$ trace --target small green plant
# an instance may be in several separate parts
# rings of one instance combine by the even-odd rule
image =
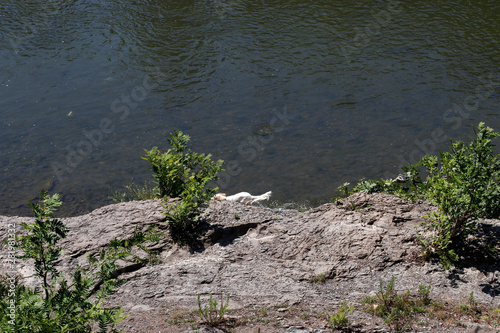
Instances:
[[[439,320],[444,321],[448,318],[449,318],[449,314],[447,313],[448,307],[443,303],[434,301],[430,303],[428,308],[426,309],[426,313],[430,318],[434,318]]]
[[[55,218],[53,214],[62,203],[57,194],[49,196],[47,192],[41,190],[39,203],[31,202],[29,204],[35,216],[35,220],[33,224],[22,223],[22,229],[26,230],[26,235],[16,237],[16,248],[22,250],[22,254],[17,257],[21,259],[30,259],[34,260],[35,277],[41,280],[42,291],[24,286],[18,277],[15,282],[15,302],[17,306],[17,315],[14,322],[9,323],[5,316],[0,317],[0,325],[1,331],[11,331],[12,326],[23,332],[91,332],[91,325],[98,324],[101,332],[119,332],[113,327],[124,318],[122,308],[106,308],[101,305],[106,297],[114,290],[118,283],[115,279],[106,279],[99,285],[79,266],[68,280],[57,268],[62,251],[57,242],[66,237],[68,229],[59,219]],[[5,311],[7,304],[5,293],[8,287],[2,283],[0,290],[1,297],[0,308]],[[109,272],[99,271],[104,276],[109,277]]]
[[[411,297],[409,289],[403,293],[397,293],[394,288],[395,279],[394,275],[385,289],[381,280],[380,282],[380,288],[375,297],[367,297],[361,301],[366,305],[365,309],[372,314],[382,318],[393,332],[403,332],[411,329],[415,313],[420,313],[425,311],[425,306],[430,305],[429,293],[431,287],[419,286],[418,296],[416,300]]]
[[[174,314],[170,317],[169,322],[170,324],[175,325],[179,327],[187,323],[191,323],[196,321],[187,313],[177,313],[175,314]]]
[[[267,314],[269,314],[267,309],[265,308],[261,308],[259,311],[261,316],[265,317],[269,315]]]
[[[349,321],[347,315],[354,310],[354,307],[349,307],[346,301],[345,301],[331,317],[330,315],[329,325],[331,328],[336,329],[344,329],[348,327],[349,325]]]
[[[338,192],[341,194],[334,201],[347,197],[355,193],[361,192],[368,193],[385,193],[392,194],[407,200],[413,201],[421,199],[425,190],[425,186],[419,176],[419,171],[416,166],[403,167],[403,174],[399,175],[395,180],[383,179],[377,179],[369,180],[361,179],[351,190],[349,187],[350,183],[345,183],[338,187]]]
[[[202,308],[200,297],[200,294],[198,294],[198,300],[197,298],[198,308],[198,316],[202,319],[204,323],[211,327],[216,327],[222,324],[225,320],[224,315],[226,314],[229,303],[230,296],[228,293],[225,305],[222,299],[221,300],[220,309],[217,308],[217,300],[212,297],[210,293],[209,304]]]
[[[431,301],[429,294],[430,296],[430,291],[431,287],[430,285],[426,286],[422,285],[419,285],[418,292],[418,301],[419,305],[424,306],[430,305]]]
[[[326,282],[327,276],[324,274],[319,274],[315,276],[311,279],[312,284],[313,283],[324,284]]]
[[[458,306],[458,309],[470,315],[477,315],[481,314],[482,311],[477,301],[475,300],[473,291],[471,292],[468,298],[467,303],[468,304],[463,304]]]
[[[300,314],[300,318],[304,320],[308,320],[311,316],[308,312],[303,312]]]
[[[493,308],[488,310],[486,315],[482,318],[491,326],[498,329],[499,326],[500,328],[500,309],[498,306],[497,308]]]
[[[156,146],[149,150],[145,150],[146,155],[142,158],[149,161],[157,183],[156,193],[167,202],[163,205],[167,208],[165,214],[168,218],[174,240],[183,242],[183,234],[193,233],[199,223],[199,217],[203,209],[216,192],[218,188],[207,188],[208,182],[218,180],[218,173],[222,171],[222,160],[212,161],[211,155],[199,154],[193,152],[186,147],[190,137],[179,131],[175,131],[168,141],[172,148],[163,154]],[[168,198],[179,198],[182,200],[175,202],[168,202]]]
[[[340,194],[340,195],[337,199],[345,198],[349,196],[350,194],[349,185],[351,184],[348,182],[346,182],[344,183],[338,187],[338,191]]]
[[[478,302],[474,299],[474,295],[473,291],[472,291],[469,296],[468,301],[469,305],[473,308],[477,308],[478,306]]]

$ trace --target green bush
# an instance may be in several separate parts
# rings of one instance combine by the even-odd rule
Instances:
[[[151,163],[151,169],[157,182],[157,186],[160,197],[165,199],[178,197],[182,201],[164,204],[167,210],[165,214],[168,218],[171,226],[174,239],[181,234],[192,231],[197,225],[199,221],[199,216],[209,200],[216,194],[218,188],[208,188],[207,183],[218,180],[218,173],[222,171],[222,160],[212,161],[211,155],[199,154],[193,152],[186,147],[190,137],[176,130],[168,141],[172,148],[163,153],[154,147],[150,150],[145,150],[146,154],[143,158]]]
[[[154,228],[144,233],[135,232],[133,239],[125,240],[115,239],[106,250],[102,250],[98,257],[89,256],[89,269],[84,269],[78,266],[69,278],[57,269],[62,251],[57,243],[66,236],[68,229],[61,221],[53,216],[54,211],[62,204],[57,194],[50,197],[46,191],[41,191],[40,203],[29,203],[36,219],[33,224],[22,223],[22,229],[26,230],[27,234],[16,238],[15,248],[22,251],[18,259],[34,259],[35,277],[41,280],[42,290],[29,288],[22,284],[20,275],[15,278],[4,276],[0,279],[0,331],[5,332],[11,331],[40,333],[63,332],[92,332],[93,327],[98,326],[100,332],[119,332],[113,327],[125,317],[121,308],[103,308],[104,299],[125,281],[116,278],[118,268],[115,262],[119,259],[137,262],[138,257],[129,250],[135,245],[149,251],[141,244],[146,241],[157,241],[160,236],[154,234]],[[12,293],[16,306],[15,319],[6,316]],[[12,278],[15,286],[14,292],[10,291]]]
[[[423,224],[425,231],[418,237],[424,248],[424,257],[429,258],[436,257],[441,261],[444,267],[448,268],[456,262],[461,254],[467,253],[474,244],[478,218],[497,218],[500,214],[500,161],[498,157],[493,155],[493,140],[500,135],[481,122],[474,130],[476,136],[469,145],[461,141],[451,142],[451,152],[442,152],[439,157],[434,155],[426,155],[417,164],[403,168],[403,182],[397,182],[389,180],[362,180],[350,191],[347,182],[338,188],[343,197],[358,192],[374,193],[379,192],[390,193],[409,200],[427,200],[436,205],[438,210],[427,216]],[[422,167],[427,175],[425,182],[418,176]]]
[[[466,252],[474,240],[474,236],[477,230],[477,222],[479,218],[497,218],[500,213],[500,161],[497,156],[493,155],[493,140],[500,135],[481,122],[474,131],[476,135],[468,145],[461,141],[452,142],[451,152],[440,153],[440,157],[429,155],[422,158],[418,165],[424,166],[428,173],[425,197],[437,206],[438,211],[428,215],[428,220],[424,225],[429,230],[419,237],[425,248],[425,256],[430,257],[437,256],[441,261],[446,269],[459,259],[459,254]]]
[[[211,155],[197,154],[186,147],[191,138],[180,131],[175,131],[168,140],[171,147],[166,153],[161,153],[156,146],[149,150],[145,150],[146,156],[142,158],[151,163],[151,169],[158,184],[159,195],[163,198],[168,197],[181,197],[191,186],[196,185],[204,187],[209,181],[214,181],[218,179],[218,173],[222,171],[222,159],[215,162],[211,160]],[[206,189],[206,193],[215,194],[215,189]]]

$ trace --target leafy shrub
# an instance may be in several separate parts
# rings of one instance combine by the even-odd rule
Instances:
[[[57,269],[62,251],[56,244],[67,235],[68,229],[61,221],[53,216],[54,211],[62,204],[57,194],[50,196],[43,190],[40,195],[40,203],[29,203],[36,218],[33,224],[22,223],[22,229],[26,230],[27,234],[16,238],[16,248],[23,251],[19,259],[34,259],[35,277],[41,280],[42,291],[24,286],[20,281],[19,276],[14,279],[16,312],[15,321],[9,323],[9,318],[5,316],[7,307],[10,303],[6,296],[10,288],[7,284],[5,275],[0,281],[0,330],[6,332],[15,327],[16,331],[45,333],[56,332],[90,332],[95,325],[99,325],[99,332],[119,332],[113,327],[124,318],[123,310],[119,308],[104,308],[103,301],[124,281],[118,279],[116,260],[135,260],[134,254],[130,250],[132,246],[138,245],[147,250],[142,244],[146,240],[156,241],[160,235],[154,235],[152,230],[145,233],[136,233],[131,240],[114,239],[108,250],[102,250],[98,258],[89,255],[90,268],[84,269],[78,266],[68,279]]]
[[[226,314],[229,303],[230,294],[228,293],[225,305],[221,298],[221,302],[220,307],[221,308],[217,309],[217,300],[212,297],[210,293],[209,304],[202,308],[200,297],[199,293],[197,298],[198,308],[198,314],[205,324],[211,327],[215,327],[220,325],[224,320],[224,315]]]
[[[158,188],[160,197],[181,197],[184,192],[194,185],[204,186],[210,181],[218,180],[217,174],[222,171],[222,159],[215,162],[211,160],[211,155],[199,154],[193,152],[186,146],[191,138],[180,131],[175,131],[168,140],[171,147],[166,153],[162,153],[155,146],[150,150],[145,150],[146,154],[143,158],[151,163],[151,168],[158,183]],[[215,194],[215,190],[206,189],[206,193]]]
[[[435,156],[425,156],[418,164],[424,166],[429,174],[427,178],[426,197],[440,209],[428,216],[429,221],[423,224],[431,231],[419,237],[425,248],[425,255],[429,257],[436,256],[441,260],[446,269],[459,259],[459,254],[464,252],[471,246],[470,242],[477,230],[477,219],[482,218],[494,218],[500,215],[500,161],[497,156],[493,156],[493,140],[500,135],[481,122],[475,131],[476,138],[472,138],[472,142],[466,145],[463,141],[452,142],[451,152],[441,153],[439,158]]]
[[[356,192],[364,192],[369,193],[382,192],[396,195],[409,200],[428,200],[437,206],[438,211],[428,215],[423,225],[426,230],[418,237],[424,248],[424,256],[427,258],[438,257],[446,269],[459,259],[459,255],[467,252],[474,243],[474,239],[477,229],[477,222],[479,218],[497,218],[500,214],[500,161],[498,157],[493,155],[493,140],[500,135],[481,122],[474,130],[476,136],[469,145],[461,141],[451,142],[451,152],[442,152],[439,157],[432,155],[426,155],[417,164],[403,168],[404,174],[400,175],[402,181],[398,182],[391,180],[362,180],[350,191],[347,182],[338,188],[344,197]],[[422,167],[427,175],[425,183],[418,177]]]
[[[172,230],[172,237],[194,229],[198,223],[202,209],[215,194],[218,188],[207,188],[207,182],[218,180],[218,173],[222,171],[222,159],[216,162],[211,160],[211,155],[199,154],[193,152],[186,147],[190,137],[176,130],[168,141],[171,147],[165,154],[154,147],[150,150],[145,150],[146,154],[143,158],[151,163],[151,168],[157,181],[157,187],[160,197],[166,199],[179,197],[181,201],[164,205],[167,210],[165,213],[169,220]]]
[[[348,307],[347,302],[343,302],[343,303],[339,308],[330,318],[330,327],[334,329],[343,329],[349,326],[349,320],[347,316],[348,314],[354,310],[354,307]]]

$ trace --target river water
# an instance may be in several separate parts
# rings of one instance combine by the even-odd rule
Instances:
[[[313,206],[330,200],[339,185],[366,177],[395,177],[402,166],[415,162],[423,155],[448,149],[448,138],[467,140],[473,133],[470,126],[481,121],[500,131],[500,2],[492,0],[472,1],[309,1],[215,0],[211,1],[121,0],[2,0],[0,7],[1,29],[0,50],[0,214],[27,214],[26,201],[34,199],[42,187],[63,195],[65,215],[77,215],[111,202],[107,196],[127,184],[152,179],[143,150],[155,146],[166,150],[168,133],[178,129],[191,136],[190,148],[225,161],[226,170],[218,184],[228,194],[244,191],[258,194],[273,190],[273,205]]]

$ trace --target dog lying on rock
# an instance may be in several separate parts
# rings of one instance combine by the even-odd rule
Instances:
[[[221,200],[225,200],[243,203],[247,205],[255,203],[260,201],[267,200],[271,197],[272,191],[270,191],[260,195],[256,196],[252,196],[250,193],[246,192],[241,192],[227,197],[225,193],[219,193],[215,195],[212,199]]]

